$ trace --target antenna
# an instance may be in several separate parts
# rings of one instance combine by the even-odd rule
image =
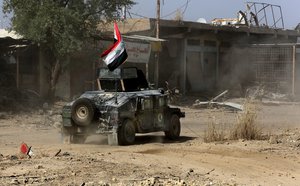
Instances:
[[[114,75],[115,90],[115,96],[114,94],[115,100],[115,104],[118,104],[118,98],[117,100],[118,94],[118,83],[117,78],[118,80],[117,75]],[[120,68],[116,68],[113,72],[118,69]],[[120,73],[121,75],[121,72]]]
[[[115,104],[118,104],[118,98],[117,100],[118,94],[118,88],[117,79],[116,76],[114,82],[115,80]]]

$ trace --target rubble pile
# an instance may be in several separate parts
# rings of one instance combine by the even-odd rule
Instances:
[[[279,135],[274,135],[270,136],[269,143],[272,144],[282,144],[286,146],[299,148],[300,146],[300,132],[296,130],[297,131],[289,131],[289,130],[284,133]]]
[[[282,93],[277,91],[268,90],[268,89],[262,86],[252,86],[254,87],[249,87],[246,91],[246,97],[253,99],[255,99],[263,101],[286,101],[286,102],[290,101],[294,101],[294,97],[291,95],[286,93]]]

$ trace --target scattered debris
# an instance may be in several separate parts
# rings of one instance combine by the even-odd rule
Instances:
[[[254,86],[247,88],[246,92],[246,96],[253,100],[255,99],[257,100],[261,100],[263,104],[276,104],[288,102],[294,101],[294,97],[292,95],[280,93],[275,91],[269,90],[263,85],[257,85],[255,86]]]
[[[207,175],[214,171],[215,169],[214,168],[206,173]]]
[[[228,93],[228,90],[225,90],[225,91],[218,95],[209,101],[213,102],[224,96],[224,95]]]
[[[10,184],[15,185],[19,185],[21,183],[17,180],[19,179],[12,179],[10,183]]]
[[[237,17],[233,18],[216,18],[211,21],[211,24],[217,26],[234,26],[239,29],[239,26],[244,26],[251,27],[249,26],[260,27],[278,29],[283,29],[284,27],[284,22],[282,13],[281,6],[277,5],[257,2],[247,2],[246,5],[246,10],[244,11],[240,10],[237,14]]]
[[[38,165],[34,168],[37,169],[42,169],[45,168],[41,165]]]
[[[296,131],[286,131],[285,133],[278,135],[274,135],[270,136],[269,143],[272,144],[281,144],[292,147],[300,147],[300,132]]]
[[[68,152],[65,152],[61,155],[65,156],[69,156],[72,155]]]
[[[232,110],[243,111],[243,106],[239,104],[230,102],[197,102],[197,99],[194,105],[193,103],[194,108],[195,107],[221,107],[228,108]]]
[[[55,157],[59,155],[61,151],[61,149],[59,149],[59,151],[54,155]]]
[[[228,93],[228,90],[227,90],[223,92],[209,101],[200,101],[197,99],[193,105],[195,107],[223,107],[228,108],[232,110],[242,111],[243,110],[243,106],[239,104],[230,102],[217,102],[217,100],[224,96],[224,95]]]
[[[10,160],[17,160],[19,158],[15,155],[11,155],[10,158]]]

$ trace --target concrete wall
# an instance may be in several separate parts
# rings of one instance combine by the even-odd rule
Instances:
[[[28,89],[40,94],[39,86],[39,68],[40,64],[39,63],[38,53],[38,49],[36,46],[32,45],[22,49],[18,49],[18,50],[14,55],[15,59],[18,64],[15,64],[15,68],[13,72],[15,75],[16,80],[18,85],[20,89]]]
[[[197,29],[189,28],[185,29],[181,28],[182,33],[175,33],[173,26],[169,28],[163,27],[161,35],[167,41],[160,55],[160,83],[171,78],[177,80],[173,77],[179,77],[179,86],[182,92],[192,93],[211,92],[219,92],[223,90],[230,89],[234,95],[242,96],[245,92],[246,87],[253,85],[257,79],[254,65],[255,61],[254,54],[249,48],[253,44],[278,43],[287,43],[296,42],[294,36],[271,34],[269,32],[256,34],[243,32],[218,31],[211,29]],[[178,82],[174,86],[178,87]]]
[[[72,98],[71,91],[71,87],[70,85],[71,81],[70,72],[70,68],[67,68],[63,69],[61,74],[58,80],[56,87],[56,91],[55,96],[65,100],[71,100]]]

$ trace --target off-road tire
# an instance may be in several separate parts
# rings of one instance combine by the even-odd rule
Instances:
[[[118,144],[121,145],[130,145],[134,144],[135,140],[135,128],[134,124],[131,120],[127,119],[126,120],[125,119],[120,127],[119,126],[118,133]]]
[[[88,126],[91,122],[94,117],[95,111],[94,105],[93,104],[89,99],[85,98],[81,98],[77,100],[76,100],[72,106],[71,112],[71,116],[74,122],[79,126]]]
[[[168,131],[165,131],[165,136],[169,139],[174,140],[179,138],[181,129],[180,119],[179,119],[178,115],[175,114],[171,115],[171,116],[169,120],[169,124]]]

